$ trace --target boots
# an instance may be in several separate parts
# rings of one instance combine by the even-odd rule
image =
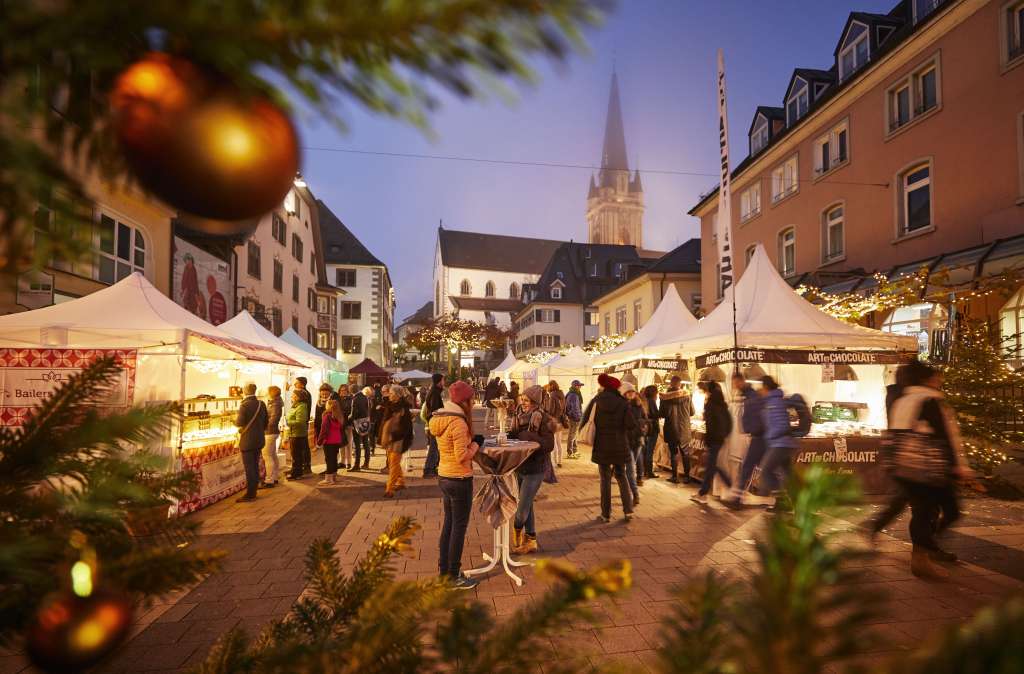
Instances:
[[[948,578],[948,572],[933,563],[931,556],[930,551],[925,548],[918,546],[914,546],[912,551],[911,562],[911,570],[914,575],[920,578],[928,580],[942,580]]]
[[[676,484],[681,483],[678,477],[677,468],[673,464],[671,472],[672,474],[668,481],[671,483]]]
[[[336,484],[336,474],[324,474],[322,481],[318,482],[318,486],[331,486]]]
[[[523,541],[523,531],[512,527],[511,532],[510,551],[514,551],[522,545]]]
[[[517,555],[536,553],[539,549],[535,535],[534,537],[523,533],[521,545],[513,549],[512,552]]]

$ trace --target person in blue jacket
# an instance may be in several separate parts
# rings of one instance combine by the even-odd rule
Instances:
[[[766,449],[764,437],[765,430],[762,415],[764,404],[764,400],[752,387],[740,371],[736,370],[732,375],[732,385],[734,392],[743,400],[743,409],[741,417],[741,431],[750,437],[747,452],[742,463],[739,478],[734,487],[733,501],[740,501],[743,492],[749,488],[754,469],[760,464],[764,457]]]
[[[788,476],[793,450],[797,447],[796,438],[793,436],[789,413],[789,405],[782,390],[772,377],[767,375],[762,378],[762,388],[760,394],[763,400],[762,418],[764,427],[765,456],[761,465],[763,488],[770,493],[777,493]]]

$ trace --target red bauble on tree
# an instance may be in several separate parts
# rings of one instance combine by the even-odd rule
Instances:
[[[291,186],[299,165],[298,139],[293,125],[282,109],[266,97],[244,93],[213,71],[182,58],[153,53],[130,66],[117,78],[111,97],[116,133],[131,168],[143,187],[182,212],[188,226],[211,234],[229,235],[253,229],[259,217],[280,204]]]
[[[26,651],[32,663],[45,672],[79,672],[96,664],[124,641],[132,624],[133,606],[127,598],[113,592],[97,592],[83,598],[68,591],[53,596],[44,602],[26,635]]]

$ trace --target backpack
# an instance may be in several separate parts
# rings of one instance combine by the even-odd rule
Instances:
[[[796,426],[791,428],[790,434],[795,437],[804,437],[810,432],[812,421],[812,416],[809,408],[804,398],[799,393],[795,393],[786,398],[786,403],[787,409],[795,412],[798,422]]]

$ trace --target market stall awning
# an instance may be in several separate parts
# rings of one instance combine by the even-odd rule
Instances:
[[[302,367],[321,367],[321,360],[274,335],[271,331],[261,325],[248,311],[244,310],[231,319],[221,324],[220,329],[247,343],[261,346],[265,348],[272,349],[294,360]]]
[[[0,317],[0,342],[14,346],[60,347],[143,348],[173,347],[176,352],[218,358],[234,358],[238,356],[266,362],[297,365],[295,361],[271,349],[247,343],[191,313],[164,295],[138,271],[108,287],[72,301],[30,311]],[[197,337],[203,344],[193,344]]]
[[[422,380],[431,378],[433,374],[417,369],[412,370],[397,372],[392,375],[392,379],[397,382],[412,380]]]
[[[513,353],[510,350],[506,355],[502,362],[491,371],[490,376],[491,378],[498,377],[503,377],[515,364],[517,360]]]
[[[372,359],[367,358],[351,368],[348,373],[352,374],[363,375],[369,378],[377,378],[390,379],[391,373],[377,365]]]
[[[698,321],[690,312],[679,295],[674,284],[669,286],[660,303],[648,321],[632,336],[616,348],[594,358],[595,366],[604,366],[634,359],[648,354],[649,347],[670,342],[684,331],[696,325]],[[660,353],[654,355],[669,355]]]
[[[290,327],[279,336],[281,340],[296,348],[322,363],[325,368],[332,371],[343,373],[348,371],[347,366],[343,362],[329,356],[310,344],[299,335]]]
[[[736,343],[741,347],[881,349],[911,351],[917,351],[916,338],[893,334],[846,323],[829,315],[795,293],[777,271],[760,243],[740,280],[727,290],[724,300],[707,316],[692,327],[661,343],[649,346],[650,352],[691,354],[695,355],[733,346],[733,297],[736,296]]]

